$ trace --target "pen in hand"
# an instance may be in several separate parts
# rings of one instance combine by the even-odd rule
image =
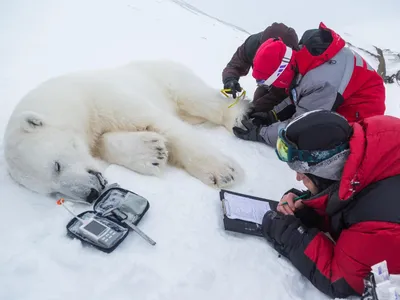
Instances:
[[[306,198],[308,195],[308,193],[306,193],[302,195],[295,198],[294,197],[294,202],[296,202],[298,200]],[[286,202],[283,202],[279,205],[286,205],[289,203],[285,201]]]

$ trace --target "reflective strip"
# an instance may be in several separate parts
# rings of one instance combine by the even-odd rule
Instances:
[[[355,56],[353,51],[348,48],[343,48],[342,52],[343,51],[345,51],[346,56],[345,57],[345,68],[343,73],[342,80],[338,89],[338,93],[343,94],[348,84],[349,83],[354,70],[354,58]]]
[[[375,69],[367,63],[368,69],[367,67],[368,70],[375,71]]]
[[[364,62],[368,70],[374,71],[373,67],[363,58],[361,56],[358,52],[352,50],[353,53],[356,58],[356,66],[361,67],[365,67],[364,64]]]
[[[356,63],[355,65],[359,67],[362,67],[363,65],[363,58],[355,51],[353,51],[353,53],[356,59]]]
[[[286,51],[284,56],[279,66],[271,76],[266,80],[265,79],[264,85],[272,85],[284,71],[289,64],[292,56],[292,52],[293,52],[291,48],[286,46]]]
[[[375,70],[366,60],[367,68],[367,69],[371,71],[375,71]]]
[[[292,103],[292,102],[290,98],[288,97],[286,98],[281,102],[274,107],[273,112],[274,110],[276,114],[280,113],[282,111],[287,107],[293,104]]]

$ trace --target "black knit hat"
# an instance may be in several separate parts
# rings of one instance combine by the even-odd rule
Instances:
[[[327,110],[316,110],[304,114],[295,119],[286,127],[286,138],[297,146],[301,150],[329,150],[349,141],[353,131],[351,127],[345,118],[338,114]]]
[[[313,151],[330,150],[340,146],[345,145],[344,149],[326,158],[322,161],[315,163],[309,163],[296,161],[288,163],[289,167],[298,172],[304,174],[311,179],[320,191],[324,190],[334,182],[339,180],[346,160],[349,153],[348,143],[353,132],[352,128],[345,118],[338,114],[327,110],[316,110],[304,114],[294,119],[286,128],[286,139],[297,146],[299,150],[306,150]]]

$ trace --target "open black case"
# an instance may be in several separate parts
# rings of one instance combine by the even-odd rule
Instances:
[[[122,188],[117,184],[113,184],[108,186],[107,186],[93,204],[93,210],[83,212],[78,215],[81,219],[86,219],[91,217],[104,223],[119,233],[122,232],[122,236],[109,247],[97,244],[81,234],[78,229],[82,222],[76,218],[73,218],[66,226],[68,237],[80,239],[82,242],[94,247],[104,252],[109,253],[116,249],[126,238],[130,231],[130,227],[125,222],[129,222],[135,226],[139,223],[150,207],[150,204],[147,199],[129,190]]]

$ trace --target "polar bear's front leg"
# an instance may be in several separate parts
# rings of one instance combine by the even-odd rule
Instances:
[[[98,153],[102,159],[110,163],[120,165],[142,174],[151,175],[156,175],[160,174],[161,170],[166,164],[168,160],[168,152],[165,143],[165,138],[156,132],[146,132],[111,132],[103,134],[100,139],[98,145]]]
[[[190,174],[210,186],[220,188],[229,186],[241,180],[243,176],[243,170],[235,161],[222,153],[217,148],[213,147],[211,142],[199,132],[181,120],[164,116],[155,127],[162,134],[167,138],[167,146],[169,153],[169,160],[172,164],[180,167],[184,169]]]

